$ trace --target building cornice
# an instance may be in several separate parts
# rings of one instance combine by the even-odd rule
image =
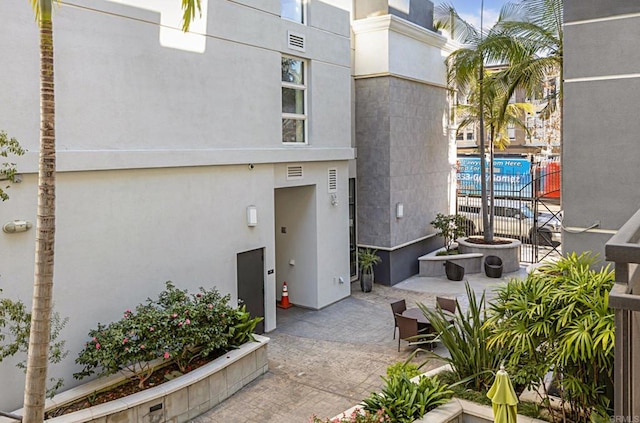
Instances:
[[[440,48],[444,48],[448,42],[447,38],[432,31],[410,22],[392,15],[383,15],[380,16],[356,20],[352,22],[352,28],[355,35],[371,32],[388,31],[394,32],[414,39],[423,43]]]

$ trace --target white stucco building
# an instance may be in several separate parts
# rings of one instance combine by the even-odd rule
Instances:
[[[77,369],[73,361],[90,328],[119,318],[124,310],[160,293],[168,279],[194,293],[199,286],[216,287],[235,304],[242,298],[257,315],[264,315],[264,331],[276,328],[276,301],[286,280],[291,302],[303,307],[321,308],[350,295],[348,161],[353,158],[349,8],[340,6],[341,1],[310,1],[300,10],[295,0],[203,0],[203,15],[191,29],[199,34],[187,36],[169,28],[180,24],[179,0],[79,0],[56,8],[54,19],[57,148],[58,152],[55,282],[55,310],[70,319],[62,335],[72,353],[52,376],[66,375],[68,386],[78,383],[67,376]],[[23,181],[10,187],[10,201],[0,204],[0,225],[16,220],[36,221],[39,110],[39,59],[38,30],[29,3],[22,0],[0,1],[0,56],[4,57],[0,78],[0,126],[29,150],[17,163]],[[3,296],[31,303],[35,230],[18,233],[0,233],[0,284]],[[0,365],[0,410],[10,410],[21,405],[23,376],[10,359]]]

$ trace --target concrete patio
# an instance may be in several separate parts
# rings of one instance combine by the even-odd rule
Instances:
[[[436,296],[456,297],[464,308],[466,303],[465,280],[479,295],[484,289],[491,296],[491,290],[513,278],[526,276],[526,270],[522,268],[517,272],[506,274],[500,279],[490,279],[480,273],[468,275],[463,282],[454,282],[442,277],[412,277],[392,287],[376,285],[371,293],[362,293],[358,282],[352,283],[352,296],[318,311],[294,307],[286,310],[278,309],[278,329],[265,335],[271,338],[268,348],[269,371],[215,408],[191,422],[198,423],[259,423],[276,422],[281,423],[308,422],[311,416],[331,417],[349,408],[382,386],[381,376],[389,365],[405,360],[413,350],[405,341],[401,342],[400,352],[397,351],[397,341],[392,338],[394,325],[389,302],[405,298],[408,307],[413,307],[418,302],[434,307]],[[423,367],[424,371],[439,366],[440,362],[432,360]],[[422,364],[429,355],[421,353],[415,361]],[[446,350],[440,345],[435,352],[446,355]]]

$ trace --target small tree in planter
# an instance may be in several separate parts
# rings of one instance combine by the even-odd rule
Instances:
[[[456,215],[445,215],[441,213],[438,213],[435,220],[430,223],[433,226],[439,231],[436,235],[443,237],[444,241],[445,251],[444,255],[457,254],[457,250],[452,248],[453,244],[456,239],[465,235],[465,228],[466,220],[464,216]]]
[[[377,255],[377,250],[372,250],[368,248],[363,248],[359,250],[358,258],[360,269],[360,278],[361,288],[363,292],[369,292],[373,289],[374,275],[374,268],[382,259]]]

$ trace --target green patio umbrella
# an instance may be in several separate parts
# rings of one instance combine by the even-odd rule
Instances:
[[[516,421],[518,399],[516,395],[512,384],[507,372],[505,370],[503,365],[501,365],[500,369],[497,373],[493,384],[487,394],[487,396],[492,402],[494,418],[494,423],[515,423]]]

